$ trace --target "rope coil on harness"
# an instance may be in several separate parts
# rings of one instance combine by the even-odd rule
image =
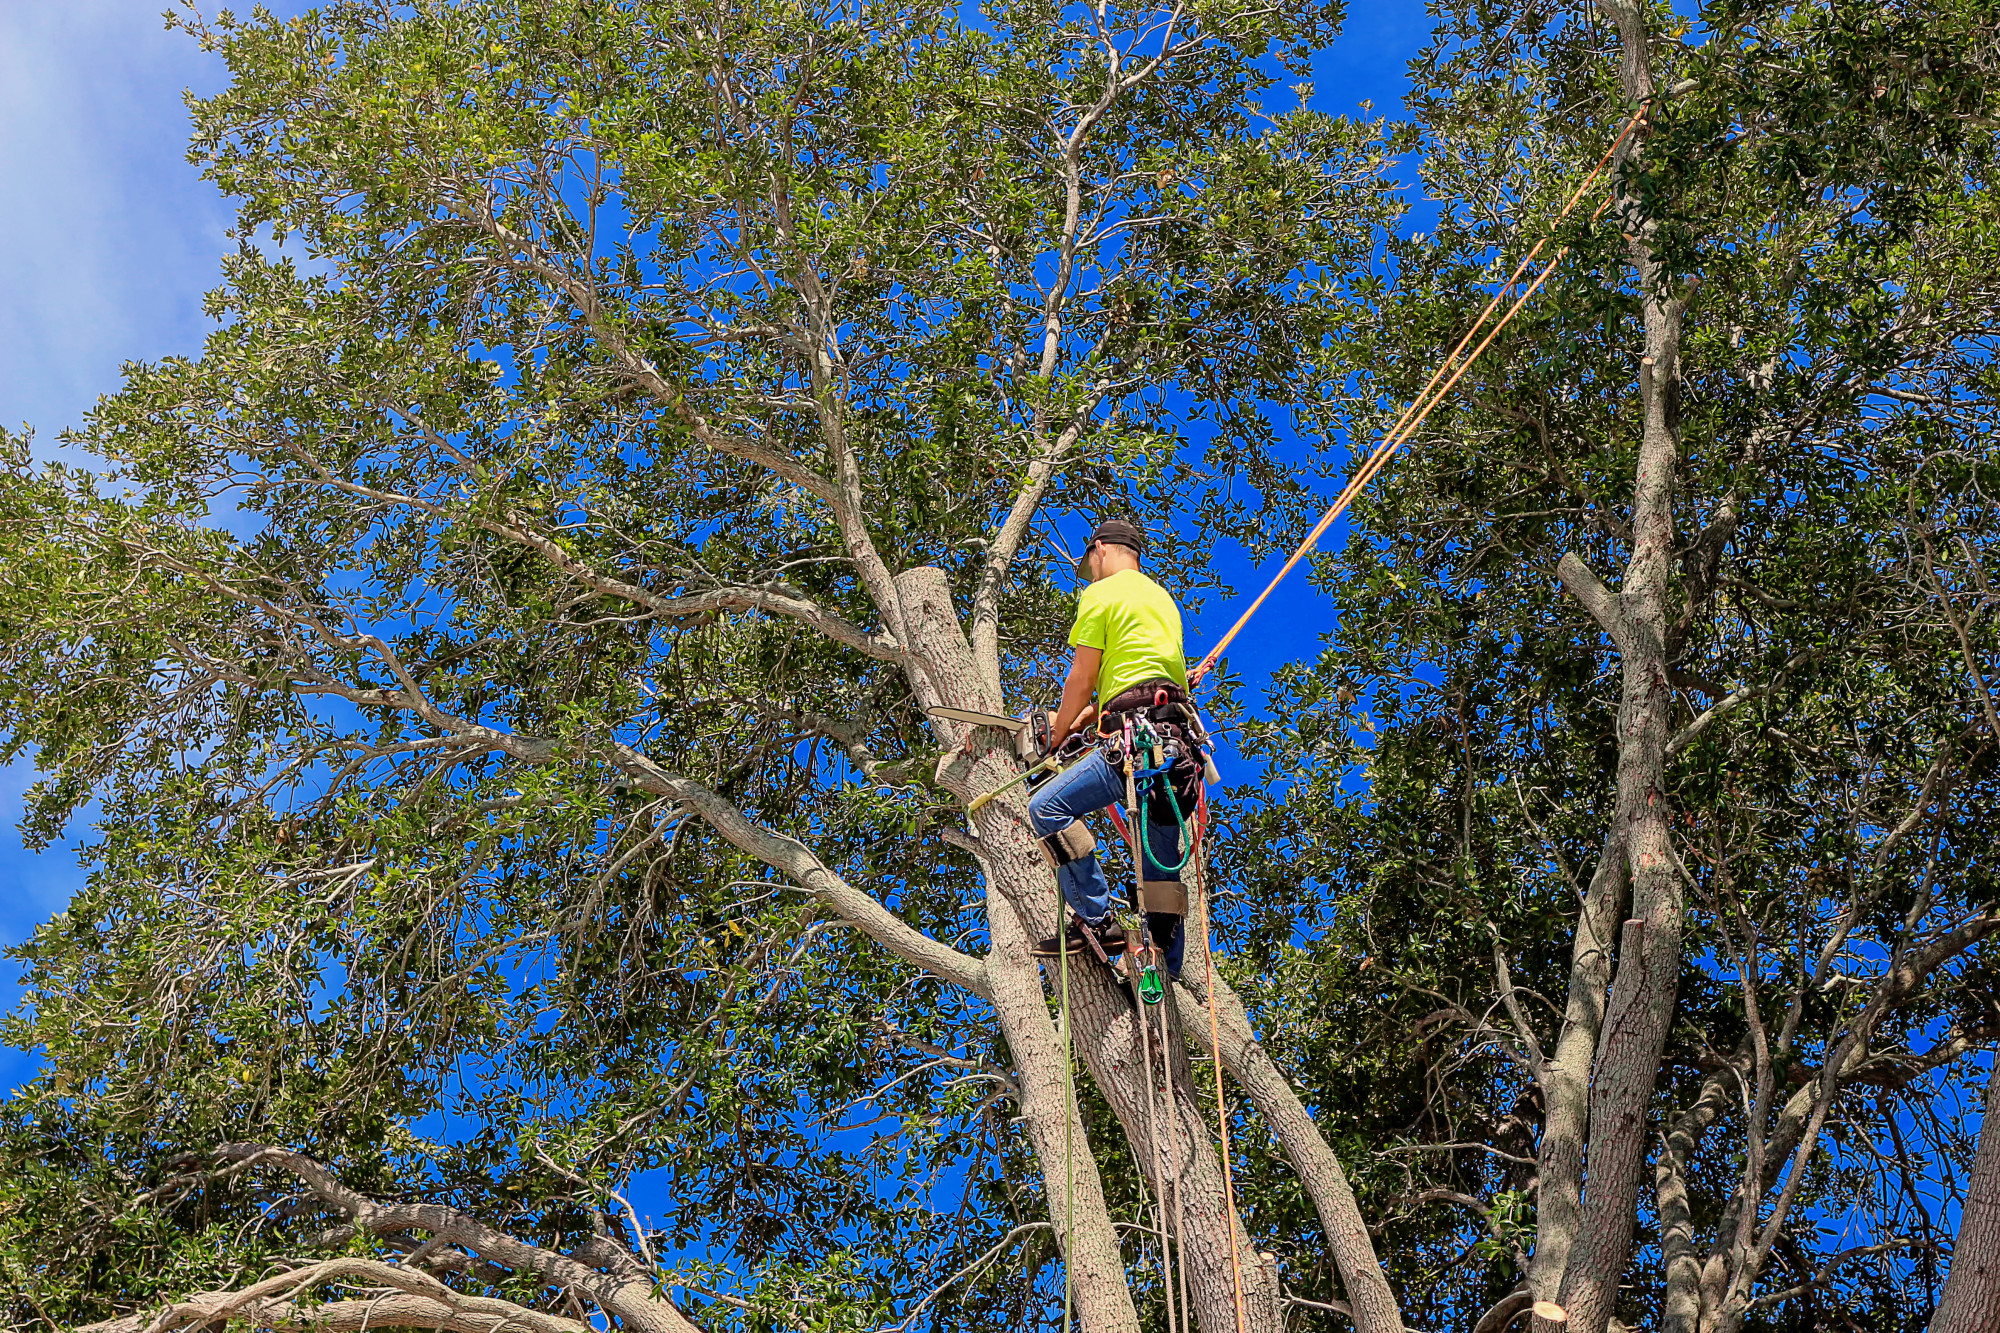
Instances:
[[[1642,122],[1651,99],[1639,106],[1551,224],[1549,232],[1530,249],[1480,315],[1403,412],[1301,544],[1216,645],[1187,675],[1190,689],[1210,672],[1223,652],[1281,582],[1317,544],[1326,531],[1425,420],[1550,275],[1572,247],[1563,245],[1462,363],[1458,359],[1563,222],[1597,181],[1632,131]],[[1590,217],[1594,223],[1611,201],[1609,194]]]

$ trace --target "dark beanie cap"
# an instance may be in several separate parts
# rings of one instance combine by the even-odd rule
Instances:
[[[1090,543],[1112,544],[1125,546],[1140,554],[1145,551],[1145,535],[1140,527],[1128,521],[1117,519],[1108,519],[1099,523],[1091,535]]]

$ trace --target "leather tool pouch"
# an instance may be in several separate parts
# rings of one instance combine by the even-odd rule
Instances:
[[[1148,913],[1159,913],[1186,916],[1188,900],[1184,885],[1177,881],[1163,881],[1143,880],[1140,886],[1141,910]]]

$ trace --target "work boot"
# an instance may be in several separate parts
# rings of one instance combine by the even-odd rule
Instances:
[[[1067,951],[1074,956],[1093,954],[1100,949],[1107,955],[1123,952],[1128,947],[1125,932],[1115,916],[1109,914],[1096,926],[1086,927],[1080,919],[1072,914],[1067,931]],[[1031,949],[1031,956],[1042,958],[1057,958],[1061,956],[1063,947],[1061,939],[1052,936],[1042,940]],[[1093,948],[1091,941],[1085,934],[1086,929],[1095,936],[1097,948]]]

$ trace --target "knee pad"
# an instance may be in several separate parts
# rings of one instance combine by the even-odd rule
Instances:
[[[1185,916],[1188,904],[1187,895],[1183,884],[1177,881],[1142,880],[1140,887],[1141,910],[1149,914],[1160,914],[1178,916]]]
[[[1089,829],[1079,820],[1039,840],[1051,867],[1058,869],[1095,852],[1098,843]]]

